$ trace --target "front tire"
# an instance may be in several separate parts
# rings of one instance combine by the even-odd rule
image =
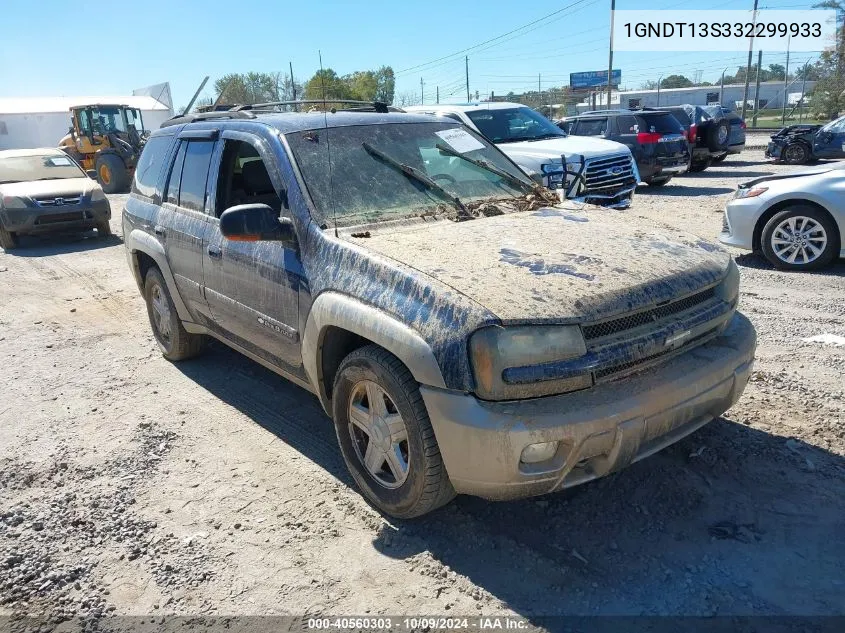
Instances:
[[[837,227],[827,214],[814,207],[806,205],[795,205],[775,214],[766,224],[762,233],[761,244],[764,256],[775,267],[781,270],[814,270],[829,265],[835,258],[839,249]]]
[[[98,155],[96,160],[95,167],[98,181],[105,193],[122,193],[128,190],[130,180],[128,171],[122,159],[115,154],[108,153]]]
[[[0,246],[6,251],[10,251],[18,246],[18,236],[13,232],[11,232],[0,226]]]
[[[405,519],[421,516],[451,501],[456,494],[448,477],[425,405],[420,394],[418,383],[400,360],[382,348],[369,344],[354,351],[344,359],[337,373],[332,394],[333,419],[340,448],[348,469],[368,502],[381,512],[393,517]]]
[[[810,151],[808,146],[802,142],[795,143],[791,143],[785,147],[782,153],[783,162],[790,165],[803,164],[808,163],[810,159]]]
[[[165,281],[159,269],[154,266],[146,273],[144,293],[147,305],[148,315],[154,336],[164,357],[171,361],[178,361],[188,359],[198,355],[205,347],[207,340],[207,336],[188,333],[184,328],[175,307]]]

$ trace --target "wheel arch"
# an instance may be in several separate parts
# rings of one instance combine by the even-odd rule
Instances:
[[[323,292],[312,304],[307,320],[302,342],[302,353],[304,369],[325,410],[331,415],[331,392],[336,373],[343,359],[355,349],[370,344],[375,344],[393,354],[404,364],[419,383],[431,386],[445,388],[445,382],[431,347],[416,331],[378,308],[337,292]]]
[[[160,270],[164,278],[180,319],[190,322],[191,318],[186,306],[179,293],[171,270],[168,264],[164,249],[155,238],[139,229],[135,229],[125,238],[125,242],[132,271],[139,289],[143,294],[145,276],[148,270],[154,266]]]
[[[812,207],[825,214],[828,218],[838,230],[834,235],[838,246],[841,248],[841,234],[844,227],[840,227],[835,218],[826,207],[815,201],[804,198],[800,199],[791,198],[784,200],[778,201],[761,214],[755,225],[752,240],[752,247],[755,252],[762,250],[762,234],[765,226],[772,217],[787,208],[794,206],[802,205]]]

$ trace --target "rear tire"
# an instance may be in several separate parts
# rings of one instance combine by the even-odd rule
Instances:
[[[712,159],[709,158],[704,161],[691,163],[689,169],[689,173],[695,173],[702,172],[712,165]]]
[[[812,206],[799,204],[787,208],[773,216],[766,224],[762,232],[761,245],[764,256],[775,267],[781,270],[815,270],[829,265],[836,257],[839,251],[838,230],[836,225],[827,214]],[[793,235],[797,235],[795,243],[791,239]]]
[[[672,180],[671,175],[670,177],[656,178],[647,179],[645,182],[650,187],[661,187],[667,184]]]
[[[95,167],[97,175],[97,179],[105,193],[122,193],[127,191],[129,187],[129,173],[123,161],[118,155],[110,153],[98,155],[96,160]]]
[[[712,163],[722,163],[727,158],[728,154],[726,154],[712,159]]]
[[[144,296],[146,300],[148,315],[154,336],[164,357],[171,361],[178,361],[191,358],[201,353],[207,342],[207,336],[188,333],[184,328],[175,307],[163,276],[157,267],[151,267],[147,273],[145,279]]]
[[[393,517],[406,519],[421,516],[451,501],[456,494],[447,474],[428,414],[415,379],[399,359],[377,345],[368,345],[354,351],[344,359],[337,373],[332,394],[333,419],[340,448],[348,469],[368,502],[381,512]]]
[[[730,131],[729,124],[724,120],[714,121],[709,131],[707,139],[707,144],[710,151],[715,152],[723,151],[728,147]]]
[[[10,251],[18,246],[18,236],[13,232],[8,231],[2,227],[0,227],[0,246],[6,251]]]

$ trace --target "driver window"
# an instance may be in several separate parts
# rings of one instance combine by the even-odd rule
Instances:
[[[77,119],[79,128],[85,135],[90,134],[91,128],[89,116],[89,112],[84,110],[78,110],[77,113]]]
[[[275,189],[265,163],[255,147],[246,141],[225,140],[217,188],[218,194],[216,209],[217,218],[229,207],[245,204],[267,204],[276,212],[281,213],[282,201]]]

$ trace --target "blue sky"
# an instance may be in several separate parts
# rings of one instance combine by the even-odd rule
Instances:
[[[432,102],[438,85],[442,101],[465,99],[464,54],[446,57],[469,47],[470,89],[485,94],[536,89],[540,73],[543,89],[568,83],[569,73],[607,68],[610,0],[584,0],[559,14],[483,46],[479,45],[580,0],[551,0],[541,3],[523,3],[512,0],[431,0],[419,2],[372,0],[365,2],[252,0],[247,2],[208,0],[152,0],[90,4],[57,0],[3,0],[0,43],[0,96],[109,95],[131,94],[131,89],[169,80],[176,106],[184,105],[206,73],[213,79],[229,72],[286,71],[290,60],[298,80],[306,80],[318,67],[318,49],[322,51],[323,63],[341,74],[390,64],[397,73],[397,92],[419,92],[422,77],[426,102]],[[638,88],[645,81],[676,72],[716,83],[725,66],[732,73],[746,61],[747,53],[619,53],[615,55],[614,67],[622,69],[623,87]],[[683,9],[690,5],[673,0],[618,0],[617,9]],[[800,4],[798,0],[760,0],[760,7],[798,9],[811,7],[812,1]],[[715,0],[697,8],[744,8],[734,1]],[[784,63],[785,54],[764,54],[763,64]],[[812,55],[806,53],[792,56],[792,68]]]

